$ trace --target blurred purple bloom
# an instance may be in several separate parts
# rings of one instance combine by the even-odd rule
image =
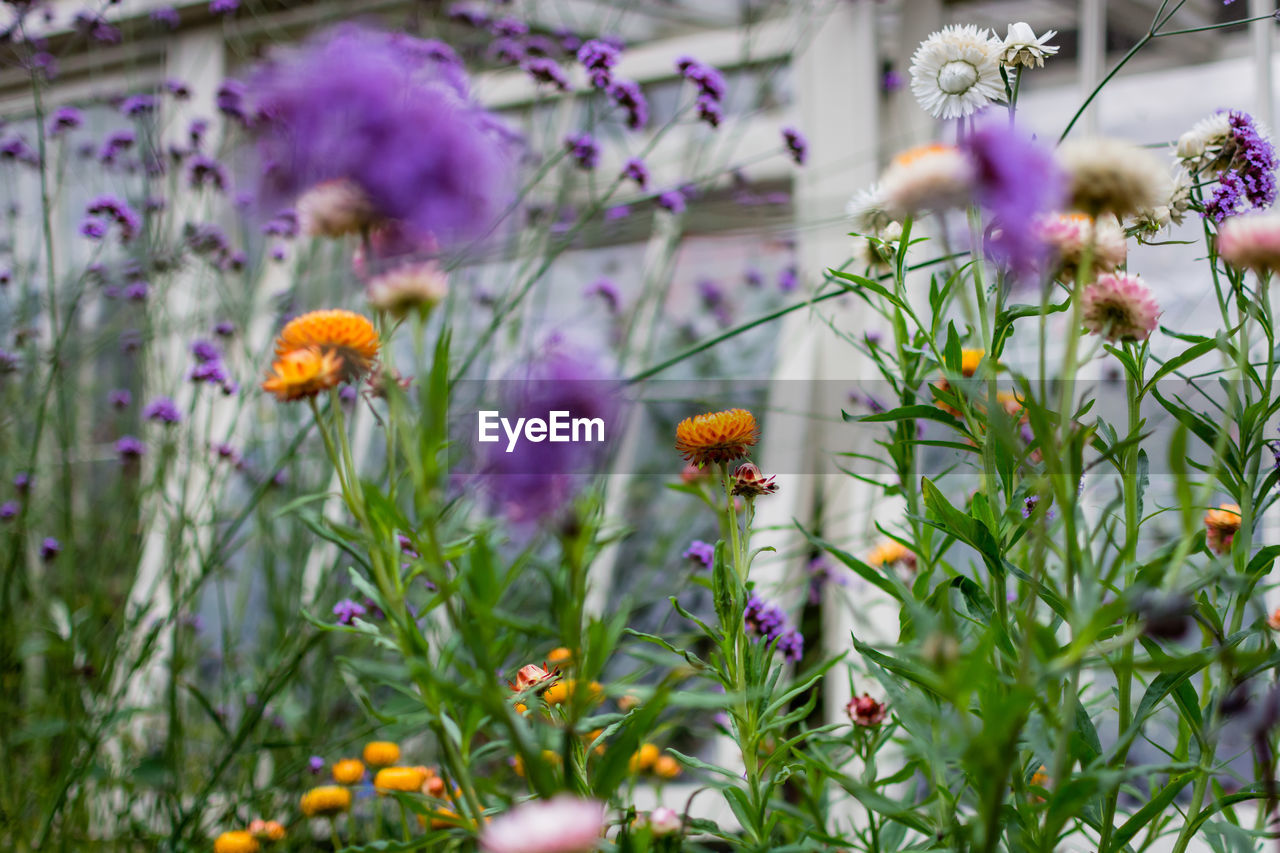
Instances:
[[[351,405],[355,403],[358,398],[358,391],[354,386],[349,384],[343,386],[339,393],[340,402],[346,405]]]
[[[235,333],[235,325],[229,321],[218,321],[213,328],[214,334],[220,337],[232,337]]]
[[[49,135],[55,137],[73,129],[79,128],[83,123],[83,117],[80,111],[73,107],[64,106],[56,109],[49,118],[47,131]]]
[[[592,84],[595,88],[604,89],[612,82],[612,69],[617,64],[619,56],[619,49],[603,40],[593,39],[582,44],[577,53],[578,62],[588,71],[591,78]]]
[[[52,537],[46,537],[42,542],[40,548],[40,554],[43,561],[49,562],[56,558],[61,550],[61,546],[58,540]]]
[[[744,623],[748,632],[762,638],[767,642],[777,642],[777,648],[789,662],[798,662],[803,654],[803,636],[791,626],[786,616],[780,608],[766,602],[754,593],[750,596],[744,611]]]
[[[889,94],[893,93],[902,88],[904,81],[902,75],[897,71],[891,68],[887,68],[883,73],[881,79],[881,88],[884,93]]]
[[[13,479],[13,485],[15,489],[19,494],[23,495],[27,494],[30,490],[33,480],[32,476],[26,472],[18,472]]]
[[[363,617],[366,613],[366,609],[361,605],[349,599],[343,599],[333,606],[333,614],[337,619],[338,623],[344,625],[351,625],[357,617]]]
[[[620,295],[616,284],[608,278],[601,278],[588,286],[585,291],[586,297],[598,296],[603,300],[611,313],[616,313],[620,305]]]
[[[146,282],[132,282],[125,287],[123,294],[126,299],[136,302],[144,301],[147,297],[149,293],[149,288]]]
[[[215,360],[196,364],[191,370],[189,376],[192,382],[199,383],[203,382],[211,384],[222,385],[227,382],[228,378],[220,361]]]
[[[191,344],[191,352],[198,363],[205,363],[217,361],[221,358],[221,354],[218,348],[214,343],[202,339],[198,339]]]
[[[525,49],[519,41],[508,37],[498,37],[489,45],[488,54],[497,62],[514,65],[522,62],[526,57]]]
[[[245,108],[246,85],[235,79],[228,79],[223,82],[215,92],[215,104],[218,110],[229,117],[243,123],[247,123],[249,115]]]
[[[701,540],[694,540],[682,554],[683,558],[700,563],[705,568],[709,568],[713,565],[715,548],[714,545]]]
[[[15,517],[20,509],[19,505],[16,501],[10,500],[0,504],[0,520],[8,521]]]
[[[497,36],[502,36],[514,38],[526,35],[529,31],[528,25],[518,19],[510,17],[505,17],[493,21],[490,27],[491,32]]]
[[[225,192],[229,181],[225,169],[218,161],[199,153],[191,159],[189,167],[189,182],[192,189],[197,189],[207,186],[212,186],[217,192]]]
[[[778,284],[779,290],[785,293],[794,291],[798,284],[798,275],[796,267],[792,265],[783,268],[779,274]]]
[[[127,117],[136,117],[153,113],[155,109],[155,100],[151,95],[140,94],[128,97],[120,104],[120,112]]]
[[[181,422],[182,416],[174,401],[168,397],[156,397],[144,410],[142,414],[145,419],[172,425]]]
[[[648,102],[639,84],[632,80],[618,79],[612,81],[607,88],[607,94],[617,105],[625,110],[627,114],[626,123],[629,129],[636,130],[641,128],[648,122],[649,114]]]
[[[993,219],[994,232],[987,242],[986,251],[991,259],[1007,265],[1015,279],[1024,279],[1043,263],[1048,249],[1035,228],[1038,217],[1060,208],[1065,196],[1065,180],[1053,157],[1052,151],[998,117],[984,122],[963,140],[962,149],[973,163],[976,176],[976,199]]]
[[[655,199],[655,203],[661,208],[675,214],[683,213],[686,208],[686,201],[684,196],[679,190],[669,190],[662,193]]]
[[[138,215],[128,204],[118,197],[110,195],[102,195],[92,200],[86,208],[87,214],[104,218],[119,226],[121,242],[130,242],[136,237],[141,228],[141,219]]]
[[[681,57],[677,62],[677,68],[684,77],[694,83],[702,95],[718,103],[722,102],[727,92],[727,87],[723,75],[713,66],[707,65],[689,57]]]
[[[79,233],[86,238],[93,240],[100,240],[107,234],[107,225],[98,219],[93,217],[88,217],[81,221],[79,228]]]
[[[98,154],[100,160],[105,163],[113,163],[120,152],[128,150],[135,144],[136,136],[132,130],[124,129],[111,132],[106,136]]]
[[[568,77],[564,70],[555,60],[544,57],[537,57],[528,60],[524,66],[525,70],[535,81],[551,85],[559,91],[567,92],[572,88]]]
[[[718,128],[723,120],[723,110],[720,101],[704,94],[697,97],[696,106],[698,119],[704,122],[713,128]]]
[[[144,443],[136,437],[129,435],[124,435],[115,444],[116,453],[121,457],[121,460],[126,462],[136,460],[142,456],[146,450]]]
[[[151,21],[158,25],[164,26],[171,30],[176,29],[180,26],[181,22],[180,16],[176,9],[167,6],[155,9],[151,11],[149,16]]]
[[[404,221],[442,241],[475,234],[489,225],[509,194],[510,152],[495,128],[497,120],[463,97],[456,68],[446,75],[441,64],[429,61],[411,47],[415,40],[342,24],[313,39],[287,60],[261,67],[252,78],[256,107],[262,118],[255,125],[263,173],[259,199],[271,210],[281,209],[302,192],[323,181],[343,178],[358,184],[381,216]]]
[[[108,402],[111,406],[117,409],[122,409],[127,408],[131,404],[132,398],[131,392],[125,389],[114,389],[109,391],[107,396]]]
[[[208,8],[210,13],[216,15],[230,15],[235,13],[239,7],[239,0],[211,0]]]
[[[764,277],[762,272],[758,268],[752,267],[745,272],[744,277],[745,283],[749,286],[755,288],[759,288],[763,286],[764,282]]]
[[[622,172],[624,178],[632,180],[642,189],[647,188],[649,177],[649,172],[645,163],[641,160],[637,158],[631,158],[626,163]]]
[[[704,306],[708,308],[714,308],[724,303],[724,294],[723,290],[717,282],[711,279],[702,279],[697,284],[697,289],[701,300]]]
[[[588,132],[580,132],[569,135],[565,140],[565,146],[571,158],[581,170],[590,170],[597,167],[600,156],[600,149],[593,137]]]
[[[447,10],[447,17],[452,21],[477,28],[486,28],[490,21],[489,16],[484,12],[466,5],[457,3],[450,6]]]
[[[787,148],[794,162],[798,165],[804,165],[807,159],[808,143],[805,137],[795,127],[784,127],[781,132]]]
[[[165,88],[176,100],[185,100],[189,99],[191,95],[191,91],[188,85],[184,82],[180,80],[170,78],[165,81]]]

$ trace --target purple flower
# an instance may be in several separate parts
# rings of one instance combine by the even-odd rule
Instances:
[[[584,292],[587,297],[598,296],[604,301],[610,313],[616,313],[620,305],[620,295],[616,284],[608,278],[601,278],[588,286]]]
[[[703,121],[713,128],[718,128],[723,120],[723,109],[719,101],[704,94],[699,96],[696,102],[696,109],[699,120]]]
[[[145,419],[170,425],[181,423],[182,417],[174,401],[168,397],[158,397],[145,408],[142,414]]]
[[[50,117],[48,123],[47,132],[52,137],[57,137],[68,131],[78,128],[83,125],[83,117],[80,111],[73,107],[65,106],[56,109]]]
[[[217,361],[221,358],[221,354],[218,348],[214,343],[202,339],[198,339],[191,344],[191,351],[195,359],[200,363],[205,363]]]
[[[11,136],[0,142],[0,158],[26,163],[34,166],[40,162],[36,151],[29,147],[25,141],[20,136]]]
[[[452,21],[474,27],[478,29],[486,28],[490,21],[489,16],[482,11],[470,7],[463,4],[453,4],[447,10],[447,17]]]
[[[219,86],[215,94],[215,105],[220,112],[229,117],[242,123],[247,123],[248,117],[244,103],[246,88],[241,81],[228,79]]]
[[[113,408],[120,409],[128,408],[131,403],[132,399],[130,391],[123,389],[114,389],[109,391],[107,396],[108,402]]]
[[[792,629],[781,636],[777,643],[777,651],[783,654],[785,659],[793,663],[798,663],[803,656],[804,642],[803,636],[799,631]]]
[[[637,158],[632,158],[627,161],[622,171],[622,177],[632,180],[642,189],[646,189],[649,179],[649,172],[645,163],[641,160]]]
[[[40,548],[40,554],[43,561],[49,562],[56,558],[61,550],[61,546],[58,540],[52,537],[46,537],[42,542]]]
[[[218,321],[213,328],[214,334],[220,337],[232,337],[235,333],[235,325],[229,321]]]
[[[684,196],[679,190],[669,190],[662,193],[655,199],[655,203],[661,208],[675,214],[683,213],[686,208],[686,201]]]
[[[612,68],[617,64],[619,57],[619,50],[614,46],[601,40],[593,39],[582,44],[577,53],[577,60],[589,73],[594,88],[603,89],[608,87],[611,82]]]
[[[415,56],[402,39],[353,25],[339,25],[311,41],[286,60],[261,67],[251,79],[261,120],[255,123],[263,174],[259,199],[270,210],[278,210],[307,189],[325,180],[348,179],[360,187],[380,216],[403,221],[443,242],[479,233],[489,226],[509,195],[510,155],[507,142],[494,130],[499,121],[462,96],[458,88],[458,72],[443,74],[441,65]]]
[[[115,445],[116,452],[120,457],[122,462],[136,461],[145,453],[146,449],[144,443],[139,439],[130,435],[126,435],[118,439]]]
[[[759,288],[763,286],[764,282],[764,278],[763,274],[758,268],[752,267],[747,270],[744,275],[745,284],[753,288]]]
[[[358,398],[358,392],[354,385],[343,385],[339,393],[340,402],[349,406],[354,404]]]
[[[189,99],[191,95],[191,91],[188,85],[184,82],[180,80],[170,78],[165,81],[165,88],[176,100],[185,100]]]
[[[101,217],[117,225],[120,230],[120,237],[122,242],[129,242],[133,240],[141,229],[141,218],[128,204],[118,197],[110,195],[102,195],[92,200],[85,210],[91,216]]]
[[[715,548],[712,544],[699,540],[694,540],[682,554],[683,558],[699,563],[705,568],[709,568],[713,565]]]
[[[803,636],[789,625],[789,621],[781,609],[766,602],[754,593],[750,596],[744,611],[744,623],[748,632],[762,638],[768,643],[777,641],[777,649],[782,652],[788,661],[798,662],[803,652]]]
[[[0,520],[7,521],[15,517],[20,509],[19,505],[16,501],[10,500],[0,504]]]
[[[525,49],[519,41],[508,37],[498,37],[490,44],[488,53],[497,62],[513,65],[521,63],[526,57]]]
[[[1224,148],[1232,153],[1231,161],[1219,177],[1219,185],[1205,207],[1204,216],[1218,223],[1229,216],[1242,212],[1245,203],[1255,209],[1263,209],[1271,206],[1275,201],[1277,191],[1275,174],[1278,162],[1274,147],[1268,138],[1257,130],[1253,117],[1243,111],[1233,110],[1228,113],[1230,132]]]
[[[199,383],[203,382],[218,385],[222,385],[227,382],[228,378],[219,360],[197,363],[190,372],[189,378],[192,382]]]
[[[133,130],[123,129],[112,132],[106,136],[98,154],[100,160],[105,164],[110,164],[114,163],[119,153],[130,149],[134,145],[136,138]]]
[[[151,21],[157,25],[166,27],[171,30],[177,29],[181,23],[181,19],[179,13],[172,7],[161,7],[151,11],[149,16]]]
[[[1039,217],[1060,208],[1065,194],[1065,181],[1050,150],[1000,119],[992,119],[983,123],[963,140],[962,149],[974,164],[976,200],[991,216],[996,229],[984,248],[991,259],[1006,265],[1015,278],[1024,279],[1044,262],[1048,249],[1034,226]]]
[[[0,376],[16,372],[19,365],[19,355],[0,348]]]
[[[640,85],[632,80],[617,79],[608,84],[606,93],[617,105],[626,111],[626,123],[628,128],[635,130],[642,128],[648,122],[649,114],[649,108],[647,100]]]
[[[590,428],[580,441],[547,442],[519,441],[512,445],[505,440],[477,446],[481,453],[480,484],[485,488],[493,508],[502,513],[510,523],[523,527],[548,523],[568,505],[604,461],[620,407],[616,380],[602,367],[604,359],[597,354],[572,347],[557,337],[552,339],[517,372],[508,375],[501,387],[500,404],[496,406],[512,424],[519,418],[551,422],[554,412],[565,412],[570,420],[581,419],[599,422],[600,428]]]
[[[125,298],[131,301],[138,302],[144,301],[147,297],[149,293],[149,288],[146,282],[136,281],[138,282],[132,282],[125,287],[123,294]]]
[[[682,57],[677,63],[677,68],[684,77],[696,85],[701,95],[718,103],[723,101],[727,93],[727,86],[722,74],[715,68],[687,57]]]
[[[579,132],[568,136],[565,140],[565,146],[571,158],[581,170],[592,170],[598,165],[600,154],[599,146],[591,135],[586,132]]]
[[[208,9],[211,14],[218,15],[232,15],[239,9],[239,0],[211,0]]]
[[[33,479],[29,473],[25,472],[18,472],[13,479],[13,485],[16,491],[21,495],[25,495],[30,491]]]
[[[795,127],[786,127],[781,130],[787,149],[796,165],[804,165],[807,159],[808,143],[805,137]]]
[[[723,290],[717,282],[711,279],[701,279],[696,286],[701,300],[704,306],[710,309],[713,309],[723,304],[725,298]]]
[[[332,611],[339,624],[351,626],[356,618],[365,616],[366,612],[365,607],[350,599],[343,599],[334,606]]]
[[[632,213],[628,205],[617,205],[607,209],[604,214],[604,218],[606,222],[611,222],[627,218]]]
[[[490,30],[494,35],[515,38],[526,35],[529,31],[528,25],[517,19],[510,17],[505,17],[493,21],[490,26]]]
[[[524,65],[524,69],[535,81],[551,85],[560,92],[567,92],[572,88],[568,77],[564,70],[555,60],[544,57],[537,57],[528,60]]]
[[[86,238],[93,240],[100,240],[107,234],[107,226],[102,221],[92,217],[88,217],[81,222],[79,229],[79,233]]]
[[[133,118],[153,113],[155,109],[155,98],[149,95],[140,94],[127,97],[120,105],[120,112],[127,117]]]
[[[189,182],[192,189],[198,189],[207,185],[211,186],[219,192],[225,192],[229,181],[224,167],[216,160],[199,153],[191,159],[189,167]]]
[[[889,94],[893,93],[902,88],[904,82],[901,73],[891,68],[887,68],[883,73],[881,79],[881,88],[882,92]]]

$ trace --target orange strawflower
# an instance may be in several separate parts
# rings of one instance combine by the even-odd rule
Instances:
[[[681,767],[679,763],[673,756],[667,755],[661,755],[654,763],[652,770],[654,774],[660,778],[668,780],[673,779],[680,775],[681,771]]]
[[[374,787],[381,795],[392,791],[405,792],[420,792],[427,779],[425,768],[417,767],[385,767],[377,772],[374,781]]]
[[[1275,631],[1280,631],[1280,608],[1276,608],[1268,617],[1267,622],[1268,627]]]
[[[551,651],[548,655],[548,662],[555,664],[559,664],[566,663],[572,659],[572,653],[568,648],[560,647]]]
[[[260,848],[259,842],[250,832],[237,830],[222,833],[215,841],[214,846],[215,853],[257,853]]]
[[[262,389],[275,395],[280,401],[285,402],[313,396],[320,392],[336,386],[342,379],[343,364],[340,358],[331,353],[308,348],[290,352],[273,362],[272,373],[262,384]]]
[[[333,815],[350,810],[352,800],[351,791],[347,788],[334,785],[313,788],[304,793],[300,802],[300,809],[304,815],[309,817]]]
[[[335,763],[332,768],[333,779],[340,784],[353,785],[360,781],[365,772],[365,765],[358,759],[344,759]]]
[[[1214,553],[1223,554],[1230,550],[1234,535],[1239,529],[1241,525],[1240,507],[1235,504],[1222,504],[1216,509],[1211,509],[1206,512],[1204,519],[1206,530],[1207,545]]]
[[[686,460],[701,468],[711,463],[727,463],[745,457],[749,447],[754,446],[760,437],[755,417],[748,411],[741,409],[732,409],[726,411],[702,414],[684,420],[676,427],[676,448]]]
[[[384,767],[395,764],[400,759],[400,750],[397,744],[390,742],[374,741],[366,744],[363,750],[363,757],[366,764],[375,767]]]
[[[898,541],[890,539],[886,539],[871,550],[865,560],[866,564],[877,567],[900,565],[909,570],[914,570],[916,565],[916,556]]]
[[[972,377],[976,372],[981,362],[985,355],[985,351],[980,349],[964,349],[961,354],[962,356],[961,371],[965,377]]]

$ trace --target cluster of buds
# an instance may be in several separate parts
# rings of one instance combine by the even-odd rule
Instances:
[[[733,495],[751,498],[773,494],[778,490],[774,476],[765,477],[757,465],[747,462],[740,465],[735,472],[732,487]]]
[[[681,772],[680,764],[673,756],[662,754],[658,747],[651,743],[646,743],[629,759],[629,768],[632,773],[648,772],[664,780],[670,780],[679,776]]]

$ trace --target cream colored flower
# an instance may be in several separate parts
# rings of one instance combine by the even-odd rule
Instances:
[[[1188,169],[1195,170],[1201,169],[1219,158],[1230,135],[1229,113],[1223,111],[1201,120],[1179,138],[1176,144],[1175,153]]]
[[[1006,66],[1012,68],[1021,66],[1026,68],[1043,67],[1044,59],[1057,53],[1060,47],[1047,45],[1047,42],[1056,35],[1056,31],[1050,30],[1038,38],[1028,23],[1019,22],[1009,25],[1007,34],[1004,40],[1001,61]]]
[[[846,205],[846,213],[853,221],[854,229],[861,234],[868,235],[878,233],[894,221],[886,207],[882,185],[877,183],[854,194]]]
[[[968,158],[955,147],[941,144],[931,144],[910,149],[896,156],[884,173],[880,184],[886,210],[893,219],[901,219],[918,212],[929,210],[937,211],[963,206],[968,202],[973,180],[973,168]]]
[[[296,211],[301,232],[309,236],[336,238],[351,234],[357,234],[374,224],[376,216],[372,203],[361,187],[347,179],[335,179],[318,184],[305,192],[296,202]]]
[[[962,118],[973,114],[991,102],[1002,100],[1004,92],[999,63],[1004,44],[987,30],[968,25],[953,25],[931,35],[915,51],[910,69],[912,91],[923,109],[937,119]]]
[[[1134,223],[1140,233],[1152,236],[1172,224],[1182,224],[1190,205],[1191,178],[1187,171],[1179,166],[1172,175],[1170,194],[1166,202],[1153,208],[1145,208],[1136,215]]]
[[[404,317],[413,310],[426,311],[435,306],[445,298],[448,292],[448,276],[434,260],[401,264],[373,278],[367,283],[366,294],[370,305],[398,317]]]
[[[1094,217],[1107,212],[1122,218],[1162,204],[1169,197],[1171,181],[1166,167],[1151,152],[1130,143],[1115,139],[1093,138],[1065,142],[1058,150],[1059,161],[1069,178],[1071,206]]]

